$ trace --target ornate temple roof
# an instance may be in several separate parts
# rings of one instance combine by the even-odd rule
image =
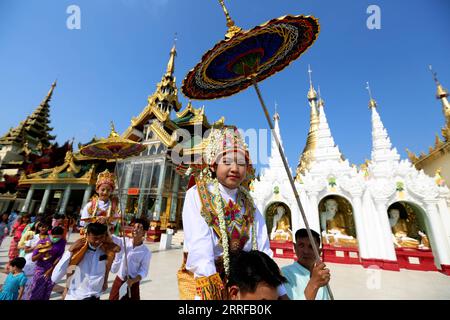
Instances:
[[[11,128],[4,136],[0,138],[0,145],[6,146],[7,145],[15,145],[20,147],[25,154],[31,154],[29,153],[40,154],[43,149],[48,147],[51,145],[51,141],[55,139],[55,137],[49,133],[54,129],[49,126],[50,122],[49,116],[50,108],[49,103],[51,100],[54,89],[56,86],[56,80],[51,86],[50,90],[40,104],[34,111],[34,112],[23,121],[15,128]]]
[[[163,76],[161,82],[158,83],[155,91],[152,95],[148,97],[148,101],[147,105],[141,113],[136,117],[132,117],[131,124],[122,135],[125,138],[136,141],[143,139],[138,132],[142,132],[145,126],[151,118],[157,118],[161,123],[165,123],[169,119],[172,109],[179,111],[181,107],[181,104],[178,100],[178,90],[176,84],[176,79],[174,75],[176,50],[175,45],[174,45],[171,50],[166,72]],[[173,131],[178,127],[172,122],[168,122],[166,126]]]
[[[75,154],[69,151],[66,154],[64,163],[62,165],[47,169],[45,169],[35,173],[27,175],[23,174],[22,175],[19,181],[19,186],[35,184],[95,184],[96,176],[95,172],[98,165],[97,163],[90,161],[86,161],[83,159],[79,159],[79,155]]]
[[[450,104],[448,100],[449,94],[447,90],[441,85],[437,77],[436,71],[434,73],[430,65],[430,71],[432,72],[435,83],[437,88],[436,94],[436,98],[441,101],[442,107],[442,111],[444,115],[445,121],[445,125],[441,131],[443,140],[436,134],[434,145],[429,147],[428,153],[421,152],[419,156],[410,151],[406,149],[408,156],[411,162],[419,169],[420,169],[428,162],[440,157],[445,153],[450,152]]]
[[[194,126],[201,126],[203,132],[212,126],[221,126],[225,122],[223,117],[211,125],[206,117],[204,107],[199,108],[195,108],[190,101],[186,107],[180,112],[181,104],[178,100],[178,92],[174,76],[174,72],[176,49],[174,45],[171,51],[166,73],[163,75],[162,80],[157,86],[155,93],[148,98],[148,103],[142,112],[136,117],[132,118],[131,124],[122,135],[122,137],[136,141],[143,141],[145,125],[150,124],[150,128],[157,136],[160,141],[168,148],[173,148],[178,142],[177,129],[185,129],[189,131],[191,135],[191,140],[183,142],[186,147],[185,151],[188,153],[195,153],[201,150],[202,137],[193,137]],[[175,119],[170,117],[173,108],[176,112]]]

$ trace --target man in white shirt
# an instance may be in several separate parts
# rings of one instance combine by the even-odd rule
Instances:
[[[300,229],[296,231],[294,247],[298,260],[292,264],[282,268],[282,273],[288,280],[285,284],[286,291],[290,299],[295,300],[329,300],[330,298],[328,291],[325,287],[330,282],[330,271],[322,261],[316,263],[312,246],[307,233],[306,229]],[[320,235],[312,229],[311,232],[318,248],[320,247]]]
[[[88,249],[79,263],[74,266],[74,271],[68,280],[68,286],[67,293],[64,298],[66,300],[99,300],[103,290],[107,257],[106,253],[101,247],[107,236],[107,225],[99,223],[90,223],[87,228],[87,235]],[[73,252],[66,251],[55,268],[52,274],[52,281],[56,283],[60,281],[67,274],[70,260]]]
[[[127,262],[127,267],[125,261],[124,238],[115,236],[112,236],[114,242],[121,247],[121,251],[116,256],[112,266],[111,271],[117,274],[111,290],[109,300],[140,300],[140,288],[139,290],[140,281],[148,275],[149,266],[151,257],[151,252],[144,243],[144,239],[149,227],[148,221],[144,219],[136,219],[133,225],[132,238],[125,237],[126,246]],[[120,299],[119,293],[121,286],[127,281],[129,292]]]

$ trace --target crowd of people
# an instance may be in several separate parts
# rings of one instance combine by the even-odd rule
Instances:
[[[213,129],[209,136],[203,164],[191,166],[191,173],[195,178],[195,183],[186,193],[182,215],[185,236],[182,268],[177,272],[180,299],[213,300],[238,299],[325,300],[331,298],[326,287],[330,280],[330,272],[326,265],[315,256],[311,240],[315,241],[315,246],[320,248],[320,235],[311,229],[314,239],[310,239],[305,229],[296,230],[294,246],[297,261],[280,269],[273,258],[265,220],[254,204],[247,188],[254,172],[245,143],[236,128]],[[63,300],[98,300],[107,289],[110,273],[117,273],[109,295],[110,300],[128,299],[140,300],[140,282],[148,276],[152,254],[144,241],[149,228],[149,222],[143,218],[134,219],[131,224],[132,232],[130,236],[125,236],[117,199],[113,196],[116,182],[113,174],[106,170],[99,174],[96,184],[96,193],[81,211],[81,237],[66,249],[68,232],[74,226],[66,217],[56,216],[2,215],[0,222],[0,246],[5,236],[11,235],[7,270],[8,274],[0,292],[0,300],[49,300],[54,286],[65,278]]]

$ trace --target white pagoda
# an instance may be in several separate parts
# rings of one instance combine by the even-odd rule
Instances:
[[[344,158],[334,140],[326,117],[324,100],[318,97],[311,80],[310,70],[310,88],[307,96],[311,110],[310,125],[306,145],[300,157],[295,180],[298,193],[311,228],[322,236],[323,259],[330,262],[360,264],[366,267],[378,266],[383,269],[396,270],[403,268],[415,270],[438,271],[450,275],[450,211],[449,207],[450,193],[446,185],[418,170],[406,159],[401,160],[397,151],[392,145],[388,134],[377,111],[377,105],[370,92],[369,108],[372,114],[372,146],[371,159],[359,167],[352,165]],[[252,193],[258,208],[266,219],[272,248],[276,257],[295,258],[292,241],[296,231],[305,227],[273,137],[269,166],[262,171],[260,178],[253,183]],[[281,138],[279,126],[280,117],[277,112],[274,117],[276,134]]]

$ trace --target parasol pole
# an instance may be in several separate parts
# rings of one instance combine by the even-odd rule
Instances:
[[[284,166],[287,175],[296,200],[297,204],[299,208],[307,231],[308,236],[314,252],[316,262],[320,262],[320,256],[318,248],[312,234],[302,205],[300,199],[299,195],[295,186],[294,181],[287,162],[286,157],[280,143],[279,138],[276,133],[270,117],[266,106],[263,99],[255,77],[253,75],[251,79],[253,86],[255,89],[265,116],[271,130],[271,132],[274,138]],[[328,292],[331,300],[335,300],[331,290],[331,289],[328,283],[325,288],[329,291]]]
[[[119,189],[118,187],[119,201],[119,207],[121,215],[121,230],[123,243],[124,251],[126,280],[124,281],[128,281],[128,264],[127,253],[126,240],[125,235],[126,237],[125,230],[125,213],[123,209],[122,198],[122,193],[123,191],[121,187],[120,188],[119,177],[117,167],[117,160],[115,166],[116,175],[118,179],[118,183]],[[128,284],[127,287],[127,293],[129,298],[131,298],[131,288],[128,287]]]

